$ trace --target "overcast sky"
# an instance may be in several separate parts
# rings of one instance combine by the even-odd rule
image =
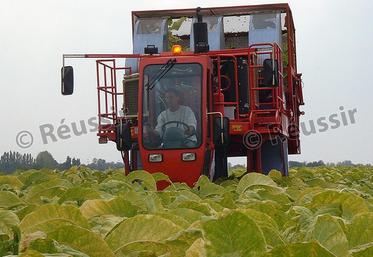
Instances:
[[[60,1],[50,0],[1,0],[0,15],[0,115],[1,121],[0,152],[12,150],[35,155],[42,150],[49,150],[60,163],[68,155],[78,157],[85,163],[95,157],[116,161],[121,159],[113,143],[99,146],[95,133],[88,133],[78,137],[73,135],[66,139],[57,138],[57,142],[43,143],[39,126],[53,126],[56,131],[62,123],[71,127],[71,123],[79,123],[82,119],[90,130],[88,120],[96,115],[97,109],[95,83],[95,64],[93,60],[69,61],[75,67],[75,94],[67,98],[60,95],[60,71],[63,53],[132,53],[131,30],[131,10],[167,9],[242,5],[272,2],[268,1],[231,1],[227,0],[201,1],[185,1],[165,0],[161,1],[69,0]],[[310,120],[314,120],[316,133],[301,136],[302,154],[297,156],[290,156],[292,160],[311,160],[337,161],[349,159],[355,162],[373,163],[373,117],[372,112],[373,85],[372,81],[373,67],[373,15],[373,1],[365,0],[313,0],[296,0],[289,2],[293,12],[297,36],[298,71],[303,73],[305,107],[301,108],[307,114],[301,117],[307,131],[311,130]],[[33,136],[33,144],[27,148],[20,148],[16,142],[17,135],[24,130],[29,131]],[[317,119],[324,117],[327,121],[329,129],[317,125]],[[333,118],[342,124],[338,127],[329,121],[329,116],[334,114]],[[27,135],[18,139],[24,143],[31,142]],[[348,111],[356,109],[353,119],[349,118]],[[345,122],[342,112],[347,114]]]

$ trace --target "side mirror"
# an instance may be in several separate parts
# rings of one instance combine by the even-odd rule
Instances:
[[[61,91],[62,95],[71,95],[73,94],[74,86],[74,82],[73,67],[71,66],[65,66],[61,68]]]
[[[278,62],[279,61],[270,59],[265,59],[263,63],[263,68],[262,72],[263,76],[263,85],[266,86],[271,86],[275,87],[279,85],[278,63]]]
[[[131,128],[129,123],[120,123],[116,125],[116,142],[117,150],[120,151],[127,151],[131,149],[132,148],[131,133]]]
[[[221,117],[215,117],[213,121],[214,126],[213,129],[213,140],[215,145],[218,146],[226,146],[228,145],[230,141],[229,130],[229,120],[226,116],[222,119]]]

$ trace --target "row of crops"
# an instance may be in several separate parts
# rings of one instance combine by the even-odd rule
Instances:
[[[289,177],[282,177],[278,171],[271,171],[269,176],[253,173],[243,175],[243,170],[235,170],[230,179],[214,184],[202,176],[193,188],[175,182],[163,191],[156,191],[156,181],[167,180],[166,176],[160,173],[152,175],[143,171],[136,171],[125,177],[120,170],[100,172],[83,167],[74,167],[63,172],[48,170],[33,170],[0,176],[0,256],[112,257],[116,256],[147,257],[154,256],[175,257],[182,256],[193,257],[216,256],[237,257],[243,256],[273,257],[306,256],[373,257],[373,168],[363,167],[338,167],[300,168],[291,170]]]

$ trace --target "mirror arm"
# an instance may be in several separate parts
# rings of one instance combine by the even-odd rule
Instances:
[[[88,58],[88,55],[86,54],[63,54],[62,57],[62,65],[63,63],[62,67],[65,67],[65,59],[70,58]]]
[[[208,112],[207,115],[219,115],[220,117],[220,123],[221,129],[223,128],[224,124],[224,118],[222,113],[220,112]],[[220,134],[221,136],[221,141],[223,145],[224,143],[224,133],[222,130]]]

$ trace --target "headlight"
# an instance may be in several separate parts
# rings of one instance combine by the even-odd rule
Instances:
[[[194,161],[196,160],[196,156],[195,153],[183,153],[182,156],[182,160],[185,161]]]
[[[149,162],[153,162],[154,163],[158,162],[162,162],[163,158],[162,154],[150,154],[149,157]]]

